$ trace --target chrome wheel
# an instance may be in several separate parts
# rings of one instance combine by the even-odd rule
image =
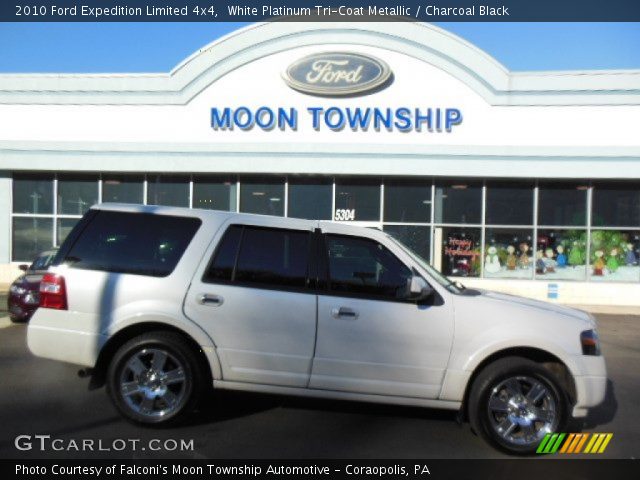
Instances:
[[[131,410],[144,417],[164,417],[181,408],[186,399],[186,395],[189,389],[189,380],[185,372],[185,367],[176,357],[168,351],[160,348],[145,348],[134,353],[125,363],[119,379],[119,393],[123,401]]]
[[[542,381],[530,376],[513,376],[502,381],[490,391],[487,406],[490,426],[501,439],[508,444],[520,446],[537,445],[546,434],[555,431],[559,423],[558,402],[551,389]]]

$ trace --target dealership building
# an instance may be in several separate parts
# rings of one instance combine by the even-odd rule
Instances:
[[[93,204],[103,202],[146,203],[339,221],[383,230],[400,239],[450,277],[468,285],[509,292],[562,303],[640,307],[640,70],[604,71],[512,72],[468,42],[433,25],[403,22],[365,23],[275,23],[255,24],[216,41],[190,56],[168,74],[0,74],[0,283],[8,282],[19,273],[18,264],[29,262],[39,252],[60,244],[84,212]]]

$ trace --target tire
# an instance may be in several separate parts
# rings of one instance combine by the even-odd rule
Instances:
[[[569,418],[569,408],[570,404],[567,393],[555,375],[537,363],[521,357],[506,357],[491,363],[482,370],[473,382],[468,399],[468,412],[471,425],[474,431],[495,447],[509,454],[526,455],[534,453],[546,433],[562,432]]]
[[[107,371],[107,391],[113,403],[123,416],[134,423],[151,426],[172,426],[185,420],[195,409],[202,394],[206,389],[206,377],[204,369],[187,341],[178,333],[162,331],[143,334],[130,340],[120,347],[114,355]]]

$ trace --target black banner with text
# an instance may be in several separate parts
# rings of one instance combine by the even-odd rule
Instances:
[[[533,21],[537,22],[576,21],[629,22],[640,21],[640,0],[537,0],[533,1],[509,0],[336,0],[310,2],[299,0],[116,0],[14,0],[0,3],[0,22],[165,22],[169,21],[192,22],[246,22],[280,20],[285,21],[393,21],[404,20],[430,22],[457,21],[507,21],[516,22]]]

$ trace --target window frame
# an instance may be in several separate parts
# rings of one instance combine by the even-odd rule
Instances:
[[[315,232],[311,230],[305,230],[293,228],[284,228],[246,223],[232,222],[223,227],[224,231],[217,242],[215,247],[200,278],[200,282],[206,285],[224,285],[263,290],[284,291],[282,292],[296,293],[317,294],[317,278],[312,278],[312,272],[318,272],[317,261],[317,255],[313,253],[317,248],[317,241]],[[245,232],[246,228],[262,230],[271,230],[300,233],[307,233],[309,239],[307,253],[307,263],[305,275],[305,285],[301,287],[282,285],[265,284],[253,282],[241,281],[236,280],[236,271],[240,254],[245,237]],[[224,239],[232,227],[241,227],[240,239],[236,247],[235,255],[233,263],[234,264],[230,279],[212,279],[208,278],[208,273],[212,267],[223,243]]]
[[[430,286],[431,282],[418,273],[414,267],[408,265],[393,252],[390,248],[379,241],[368,237],[341,233],[323,232],[321,249],[323,249],[322,260],[319,264],[325,276],[320,278],[319,282],[318,295],[346,298],[351,298],[405,304],[410,304],[415,305],[420,302],[411,299],[393,298],[358,292],[348,292],[331,290],[331,279],[330,262],[328,244],[327,240],[329,236],[362,240],[379,245],[410,271],[412,275],[417,275],[423,278]]]
[[[154,278],[164,278],[168,277],[174,273],[182,261],[186,253],[203,224],[201,218],[190,216],[168,215],[145,213],[136,213],[132,212],[115,210],[90,209],[73,228],[59,249],[50,266],[58,266],[64,264],[68,257],[75,247],[84,232],[95,220],[102,212],[109,213],[127,214],[186,219],[194,220],[195,228],[184,249],[180,254],[171,270],[157,274],[147,273],[140,271],[124,271],[99,268],[89,268],[77,267],[72,264],[67,268],[88,271],[96,271],[108,274],[131,275]]]

